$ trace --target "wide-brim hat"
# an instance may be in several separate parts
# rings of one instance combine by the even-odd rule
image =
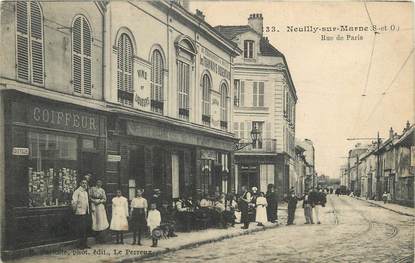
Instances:
[[[161,228],[158,227],[152,230],[152,237],[156,239],[160,239],[162,237],[163,233],[163,230],[162,232]]]

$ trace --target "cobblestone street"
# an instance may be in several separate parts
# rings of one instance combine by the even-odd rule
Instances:
[[[414,244],[414,218],[396,213],[363,201],[344,196],[328,195],[328,206],[320,210],[322,225],[303,225],[303,209],[299,208],[296,213],[296,225],[287,227],[281,227],[259,232],[251,235],[242,236],[215,243],[205,245],[192,249],[166,254],[159,257],[146,259],[146,262],[166,261],[171,262],[306,262],[413,262],[414,258],[413,250]]]

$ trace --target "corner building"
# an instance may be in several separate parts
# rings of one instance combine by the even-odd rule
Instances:
[[[232,86],[232,58],[241,52],[237,45],[223,37],[205,21],[202,13],[192,14],[178,2],[164,1],[111,1],[107,7],[108,24],[106,24],[107,38],[110,48],[106,50],[106,80],[109,84],[104,91],[110,116],[108,122],[108,154],[115,157],[107,162],[106,173],[107,192],[114,193],[119,186],[131,201],[137,188],[143,188],[148,195],[156,188],[161,190],[164,199],[170,200],[185,195],[199,196],[203,193],[226,192],[230,191],[234,182],[231,165],[233,159],[232,148],[235,142],[230,123],[233,106],[231,102]]]
[[[263,36],[263,19],[262,14],[251,14],[248,19],[248,25],[232,26],[220,26],[214,27],[227,38],[234,41],[244,52],[234,60],[234,117],[233,122],[235,135],[246,143],[251,141],[250,133],[254,126],[260,133],[259,138],[254,145],[245,148],[235,153],[235,176],[239,191],[242,184],[249,187],[256,186],[261,191],[266,192],[268,184],[273,183],[281,195],[288,193],[290,185],[290,173],[294,174],[295,146],[295,108],[297,101],[297,95],[287,63],[284,55],[269,42],[268,38]]]

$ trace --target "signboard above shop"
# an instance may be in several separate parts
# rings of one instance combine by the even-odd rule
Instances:
[[[13,147],[12,151],[12,155],[19,156],[25,156],[29,155],[29,148]]]

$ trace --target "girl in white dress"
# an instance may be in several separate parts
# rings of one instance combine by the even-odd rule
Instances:
[[[121,190],[117,190],[117,195],[112,200],[112,218],[111,222],[110,229],[116,232],[116,243],[119,244],[124,244],[123,241],[123,231],[128,231],[128,215],[129,217],[128,208],[128,203],[127,198],[123,197],[121,193]]]
[[[261,192],[257,198],[256,201],[256,221],[258,224],[258,226],[264,226],[264,222],[265,224],[267,221],[267,213],[266,209],[267,205],[267,201],[265,197],[263,192]]]

